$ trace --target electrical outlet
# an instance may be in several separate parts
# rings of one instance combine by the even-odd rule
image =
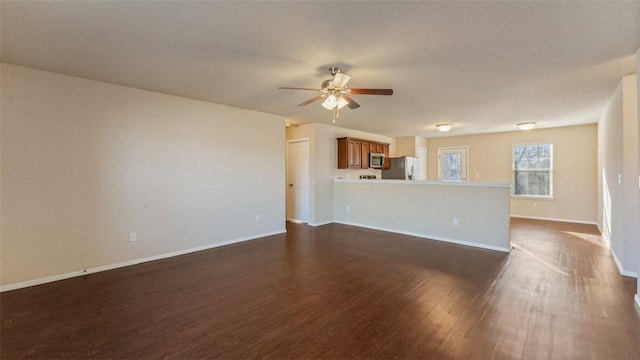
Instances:
[[[537,207],[537,203],[536,202],[532,202],[532,207],[535,208]]]
[[[350,212],[350,207],[347,205],[345,208],[346,213],[347,212]]]
[[[260,221],[260,215],[255,215],[255,221],[258,222]]]
[[[130,242],[134,242],[137,241],[137,233],[135,232],[131,232],[129,236],[129,240]]]
[[[454,226],[459,226],[459,219],[457,218],[453,218],[453,221],[452,222]]]

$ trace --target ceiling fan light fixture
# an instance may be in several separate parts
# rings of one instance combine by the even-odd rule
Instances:
[[[329,110],[332,110],[338,104],[338,100],[337,100],[335,95],[332,94],[328,96],[322,104],[323,107]]]
[[[446,124],[437,124],[436,127],[439,131],[443,132],[447,132],[447,131],[451,130],[452,126],[452,124],[444,123]]]
[[[342,109],[344,106],[348,105],[348,101],[341,96],[337,98],[337,105],[338,109]]]
[[[534,122],[521,122],[523,123],[518,123],[516,124],[520,130],[531,130],[537,124]]]
[[[331,83],[332,86],[337,89],[341,89],[345,87],[348,81],[350,80],[351,76],[340,72],[339,72],[337,73],[336,73]]]

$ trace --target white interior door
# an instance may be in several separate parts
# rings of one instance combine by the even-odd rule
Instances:
[[[419,161],[418,172],[418,180],[427,180],[427,148],[419,147],[417,147],[417,153]]]
[[[309,191],[310,187],[309,176],[309,142],[307,138],[302,140],[297,140],[287,141],[288,153],[287,180],[287,212],[289,220],[304,222],[308,222],[309,212]]]
[[[448,148],[438,148],[438,181],[467,181],[468,176],[467,169],[467,159],[468,147],[452,147]]]

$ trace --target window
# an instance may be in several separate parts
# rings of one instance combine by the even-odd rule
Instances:
[[[533,144],[513,145],[513,196],[549,198],[552,198],[553,168],[553,144]]]

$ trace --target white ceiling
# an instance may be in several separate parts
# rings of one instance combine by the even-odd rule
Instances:
[[[449,135],[515,130],[515,122],[536,121],[541,128],[596,122],[622,76],[635,73],[635,53],[639,45],[640,6],[638,1],[618,2],[314,2],[222,2],[23,2],[1,1],[1,58],[4,62],[275,114],[300,122],[331,123],[331,113],[316,103],[302,108],[295,105],[313,96],[314,92],[278,90],[278,86],[319,87],[330,65],[338,65],[352,77],[349,86],[394,88],[394,96],[353,96],[363,107],[341,111],[338,126],[391,136],[439,136],[433,125],[444,122],[455,124]]]

